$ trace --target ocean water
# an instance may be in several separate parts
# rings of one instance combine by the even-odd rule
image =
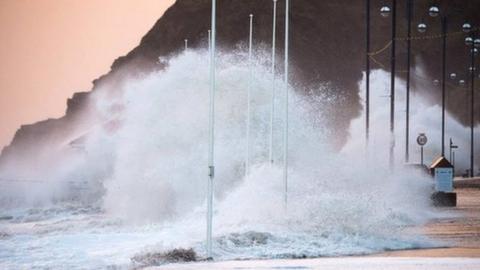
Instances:
[[[217,72],[215,153],[216,169],[213,230],[214,234],[213,252],[216,260],[313,257],[367,254],[389,250],[429,247],[441,244],[418,234],[406,233],[405,228],[421,225],[440,214],[430,206],[431,178],[403,166],[402,128],[397,128],[394,174],[388,165],[388,146],[390,142],[388,127],[388,104],[382,96],[387,89],[388,73],[375,70],[372,75],[372,141],[365,152],[363,114],[351,121],[347,143],[339,150],[332,141],[338,131],[328,129],[324,123],[330,115],[326,108],[334,102],[342,102],[342,98],[325,94],[329,84],[320,85],[317,89],[302,89],[294,81],[289,88],[290,109],[288,206],[284,204],[282,136],[285,87],[277,74],[274,125],[274,165],[268,161],[271,80],[266,53],[259,52],[256,56],[252,97],[250,175],[245,175],[247,87],[250,73],[244,52],[219,54]],[[83,137],[81,149],[52,149],[61,159],[28,176],[42,181],[0,182],[0,269],[128,269],[134,267],[131,257],[152,252],[162,252],[177,248],[193,248],[201,259],[205,257],[207,159],[208,139],[208,52],[190,50],[169,60],[167,69],[130,80],[117,89],[99,89],[95,97],[98,119]],[[435,116],[440,109],[418,98],[413,104],[412,134],[440,122]],[[23,166],[2,173],[11,179],[22,178]],[[431,138],[426,159],[430,160],[436,155],[435,136]],[[403,92],[399,90],[397,99],[401,108]],[[401,123],[404,116],[398,112],[396,120]],[[454,132],[467,132],[450,118],[459,127]],[[412,146],[412,156],[418,155],[417,149]],[[363,83],[359,81],[362,97]]]

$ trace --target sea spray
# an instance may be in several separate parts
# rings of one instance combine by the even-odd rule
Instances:
[[[279,169],[282,163],[280,130],[283,124],[281,109],[275,117],[277,130],[274,142],[275,163],[272,167],[267,161],[269,90],[268,70],[262,65],[256,65],[252,107],[252,172],[247,178],[243,177],[246,140],[244,133],[245,127],[248,68],[246,64],[238,61],[242,54],[223,54],[219,59],[216,131],[217,180],[215,184],[216,191],[215,234],[217,238],[217,255],[231,258],[240,257],[272,257],[289,254],[293,257],[307,239],[324,248],[310,251],[309,256],[328,254],[331,247],[339,254],[393,248],[415,247],[418,243],[396,242],[398,231],[404,227],[425,222],[429,215],[430,180],[424,175],[405,171],[400,164],[393,177],[382,152],[388,140],[388,130],[382,131],[381,124],[373,127],[384,140],[378,139],[369,150],[372,160],[370,164],[364,155],[364,149],[355,149],[364,130],[353,125],[350,134],[351,138],[340,154],[334,151],[320,113],[325,100],[291,92],[290,165],[291,201],[286,212],[282,205],[283,189]],[[115,167],[112,175],[106,182],[105,208],[108,214],[120,217],[129,222],[167,222],[171,227],[180,228],[185,222],[198,224],[192,231],[180,230],[184,234],[192,233],[194,239],[201,239],[203,230],[206,164],[208,77],[204,52],[191,51],[171,60],[169,69],[129,83],[125,88],[124,99],[125,108],[121,116],[121,128],[111,137],[115,144]],[[225,240],[232,234],[240,234],[249,232],[263,232],[273,236],[267,242],[278,247],[261,246],[266,253],[260,254],[244,244],[242,253]],[[280,108],[285,97],[278,93],[276,106]],[[331,240],[332,235],[343,249],[337,250]],[[386,108],[381,106],[378,118],[379,123]],[[353,236],[357,244],[348,243]],[[293,245],[295,239],[304,239]],[[380,82],[383,74],[379,72]]]
[[[430,165],[435,159],[441,155],[441,105],[431,103],[432,96],[441,95],[441,91],[433,86],[430,88],[414,89],[411,94],[410,105],[410,164],[420,164],[420,148],[416,141],[417,136],[421,133],[425,133],[428,138],[428,142],[425,146],[425,165]],[[384,148],[392,137],[389,132],[390,110],[389,96],[390,92],[388,74],[381,70],[374,70],[371,74],[372,81],[371,100],[371,123],[370,146],[368,150],[369,155],[368,159],[374,163],[381,162],[388,159],[388,148]],[[452,138],[453,142],[459,147],[456,152],[456,172],[463,172],[469,167],[470,147],[470,129],[464,126],[447,111],[446,116],[446,132],[445,137],[446,157],[449,158],[449,139]],[[397,78],[396,83],[397,87],[395,97],[396,104],[395,121],[395,156],[396,164],[404,164],[405,158],[405,82]],[[363,157],[365,152],[365,137],[363,133],[365,124],[365,115],[363,112],[360,117],[352,120],[349,131],[350,138],[341,151],[351,156]],[[363,79],[359,84],[361,103],[365,105],[365,84]],[[480,135],[476,134],[475,140],[480,140]],[[416,70],[421,75],[422,70]]]
[[[274,164],[270,165],[268,158],[271,76],[264,54],[257,55],[252,96],[251,173],[244,178],[246,97],[248,70],[245,53],[223,53],[218,56],[216,130],[216,165],[214,228],[214,254],[217,259],[300,257],[369,253],[389,249],[399,249],[429,246],[427,239],[405,233],[403,228],[424,223],[436,214],[430,207],[431,180],[423,174],[405,170],[401,162],[402,150],[401,143],[402,129],[398,128],[396,153],[398,162],[393,175],[388,165],[388,130],[383,123],[389,109],[377,91],[372,103],[372,140],[369,150],[365,151],[363,122],[361,117],[353,120],[349,131],[349,140],[339,153],[330,142],[336,131],[327,129],[324,123],[330,115],[324,109],[332,99],[312,90],[293,87],[290,93],[289,202],[287,209],[283,207],[282,162],[282,91],[277,91],[274,142]],[[92,268],[108,265],[126,265],[135,254],[163,252],[176,248],[193,248],[200,256],[204,256],[207,166],[208,106],[208,52],[189,50],[169,60],[168,68],[139,78],[133,78],[114,95],[96,93],[100,123],[88,132],[83,146],[68,174],[85,181],[89,201],[77,193],[68,200],[57,200],[53,203],[62,209],[57,216],[46,215],[30,230],[23,227],[22,219],[2,223],[2,229],[13,235],[5,242],[7,248],[0,250],[1,262],[8,266],[42,265],[78,267],[83,264]],[[379,92],[388,80],[386,72],[376,71],[372,75],[372,83]],[[78,200],[87,205],[95,201],[93,210],[76,212]],[[11,210],[13,216],[30,216],[30,211]],[[70,263],[63,259],[68,245],[74,241],[76,246],[68,249]],[[437,110],[422,104],[422,99],[417,99],[417,106],[426,110]],[[41,258],[46,247],[51,255],[47,258]],[[28,251],[30,246],[38,247],[38,253]],[[316,91],[329,86],[327,82]],[[416,130],[424,127],[414,124]],[[285,87],[278,82],[278,89]],[[107,250],[106,245],[116,247]]]

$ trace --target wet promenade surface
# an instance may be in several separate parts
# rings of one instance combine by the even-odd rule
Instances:
[[[463,182],[455,191],[457,195],[457,208],[438,208],[446,213],[446,217],[433,220],[424,226],[410,229],[416,231],[420,231],[432,238],[445,243],[446,247],[442,248],[395,251],[361,257],[348,257],[290,260],[257,260],[183,264],[172,264],[148,269],[176,269],[180,270],[225,269],[239,270],[244,269],[320,269],[324,270],[335,269],[355,270],[360,269],[369,269],[373,270],[382,269],[388,270],[392,269],[421,270],[429,269],[442,270],[459,269],[466,270],[480,269],[480,185]]]

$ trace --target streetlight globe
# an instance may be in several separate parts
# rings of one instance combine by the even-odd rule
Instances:
[[[418,32],[422,33],[426,32],[427,28],[427,25],[425,23],[421,23],[419,24],[418,24],[417,28]]]
[[[468,46],[472,46],[473,42],[473,38],[471,37],[466,37],[465,40],[465,44]]]
[[[475,47],[476,48],[480,48],[480,38],[476,38],[478,39],[475,39],[473,43]]]
[[[440,82],[438,79],[434,79],[436,80],[433,80],[433,84],[436,86],[437,86],[441,83]]]
[[[461,79],[460,81],[459,79],[459,84],[460,86],[464,86],[465,84],[465,80]]]
[[[463,32],[468,33],[470,32],[472,28],[471,24],[467,22],[468,23],[464,23],[462,26],[462,28]]]
[[[470,74],[471,73],[475,71],[477,69],[474,67],[470,66],[469,69]]]
[[[388,17],[391,11],[391,9],[387,6],[383,6],[380,10],[380,12],[381,16],[386,17]]]
[[[450,76],[451,79],[454,80],[456,79],[457,75],[456,73],[451,73]]]
[[[429,15],[432,17],[437,17],[439,15],[440,11],[438,7],[437,6],[434,6],[430,7],[429,11]]]
[[[473,48],[472,51],[475,56],[477,56],[479,52],[479,49],[477,48]]]

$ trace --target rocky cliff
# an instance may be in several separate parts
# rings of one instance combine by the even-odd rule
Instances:
[[[333,1],[303,0],[292,0],[291,5],[291,59],[293,76],[301,91],[320,89],[319,85],[326,83],[330,86],[325,94],[336,98],[332,105],[329,124],[336,127],[340,138],[345,138],[349,120],[357,116],[361,109],[358,92],[358,82],[362,77],[365,65],[365,0],[337,0]],[[46,149],[58,148],[68,144],[78,135],[88,131],[88,119],[94,116],[90,100],[93,94],[100,91],[114,91],[128,77],[164,67],[158,60],[161,56],[169,57],[183,49],[183,39],[188,38],[190,48],[205,47],[207,32],[210,26],[210,0],[177,0],[142,39],[139,45],[126,55],[115,60],[109,73],[94,81],[92,92],[75,94],[68,102],[68,108],[65,116],[59,119],[52,119],[21,127],[16,134],[11,144],[3,150],[0,162],[4,166],[7,160],[22,160]],[[251,12],[255,16],[255,46],[269,48],[271,44],[272,0],[220,0],[218,4],[218,43],[221,50],[228,51],[245,42],[248,36],[248,16]],[[440,96],[430,81],[441,76],[440,64],[441,40],[436,36],[440,31],[440,19],[427,16],[429,1],[415,1],[413,28],[422,20],[429,25],[428,31],[422,38],[413,40],[413,66],[421,63],[425,70],[425,75],[414,74],[413,82],[432,97],[432,102],[439,102]],[[464,20],[480,26],[480,0],[459,1],[438,0],[441,10],[447,10],[450,20],[448,44],[448,72],[456,72],[460,78],[468,79],[468,51],[464,44],[465,35],[460,32]],[[381,48],[389,41],[391,20],[380,16],[380,6],[390,1],[372,0],[372,51]],[[400,38],[396,55],[398,76],[404,76],[406,53],[406,43],[402,38],[406,36],[406,1],[398,1],[397,33]],[[467,92],[451,81],[449,88],[448,108],[463,122],[467,123],[464,105]],[[283,54],[284,0],[278,1],[278,56]],[[375,57],[380,64],[372,63],[372,68],[389,67],[389,49]],[[477,116],[480,111],[480,100],[477,95]],[[414,29],[413,36],[421,36]],[[41,159],[54,157],[41,155]],[[284,70],[280,63],[278,70]]]

